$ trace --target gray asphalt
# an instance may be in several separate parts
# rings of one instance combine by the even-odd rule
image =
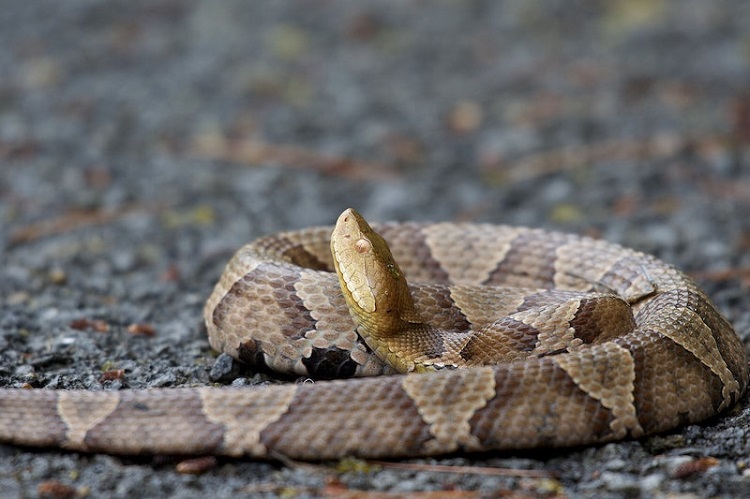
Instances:
[[[207,385],[214,359],[201,322],[201,306],[232,252],[247,240],[276,231],[332,222],[349,205],[375,220],[472,220],[536,226],[593,235],[655,254],[694,275],[747,341],[750,334],[750,38],[750,8],[745,1],[573,2],[386,1],[246,2],[115,1],[3,2],[0,25],[0,386],[93,389]],[[582,449],[413,460],[420,465],[451,465],[450,471],[329,463],[313,466],[222,459],[200,476],[178,473],[174,459],[125,458],[0,446],[0,497],[150,497],[325,496],[350,492],[470,491],[468,497],[525,496],[616,497],[733,497],[750,494],[750,402],[746,399],[720,418],[652,438]],[[548,476],[492,475],[483,468],[541,471]],[[253,383],[262,378],[244,370],[235,383]]]

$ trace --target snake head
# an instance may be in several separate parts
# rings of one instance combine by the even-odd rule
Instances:
[[[358,323],[374,323],[381,324],[400,316],[404,307],[414,307],[405,279],[386,242],[367,222],[359,213],[350,208],[340,215],[331,236],[331,251],[342,290],[352,315]]]

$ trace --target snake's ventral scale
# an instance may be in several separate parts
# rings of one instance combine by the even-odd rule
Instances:
[[[388,223],[371,226],[351,208],[341,215],[335,227],[312,228],[264,237],[241,248],[231,259],[205,306],[204,315],[211,346],[259,368],[323,379],[341,377],[352,379],[244,388],[184,388],[101,392],[0,389],[0,442],[116,454],[205,454],[317,460],[349,456],[391,458],[461,452],[582,445],[643,436],[708,418],[732,406],[744,392],[748,381],[746,352],[731,326],[689,277],[652,256],[594,239],[521,227],[458,223]]]

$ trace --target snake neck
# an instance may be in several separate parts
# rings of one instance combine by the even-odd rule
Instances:
[[[358,333],[369,347],[384,361],[400,372],[419,370],[415,363],[407,359],[408,355],[432,328],[423,323],[415,307],[413,299],[404,275],[395,261],[385,240],[369,226],[362,216],[352,209],[347,209],[339,218],[331,236],[331,250],[341,289]]]

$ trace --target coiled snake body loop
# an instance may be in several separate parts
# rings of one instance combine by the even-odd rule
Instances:
[[[318,378],[363,377],[355,379],[249,388],[195,388],[94,392],[0,389],[0,438],[1,442],[110,453],[212,454],[321,459],[344,457],[404,457],[487,450],[579,445],[638,437],[704,419],[732,406],[744,392],[748,381],[746,353],[732,328],[690,278],[656,258],[609,243],[577,236],[516,227],[474,224],[380,224],[374,230],[353,209],[343,212],[332,234],[331,228],[312,228],[263,238],[240,249],[230,262],[203,309],[211,346],[259,367]]]

